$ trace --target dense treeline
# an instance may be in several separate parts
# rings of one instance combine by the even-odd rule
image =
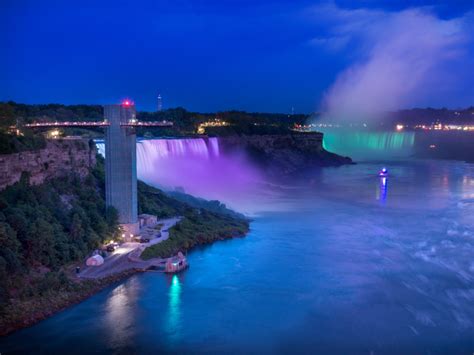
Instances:
[[[52,120],[55,121],[95,121],[103,119],[103,108],[99,105],[74,105],[48,104],[30,105],[17,103],[10,101],[6,102],[0,103],[0,116],[2,116],[2,112],[12,112],[14,119],[14,124],[17,120],[19,124],[30,123],[34,121]]]
[[[474,106],[468,108],[455,110],[444,108],[439,109],[429,108],[418,108],[402,110],[390,113],[389,117],[393,123],[400,123],[410,125],[423,124],[430,125],[438,121],[444,124],[472,124],[474,121]]]
[[[27,176],[23,176],[20,182],[3,190],[0,195],[0,303],[6,305],[10,290],[21,289],[25,292],[31,292],[23,286],[17,284],[39,270],[52,272],[34,281],[31,289],[44,288],[48,283],[51,287],[65,277],[53,273],[70,262],[82,259],[107,239],[112,237],[118,232],[117,213],[115,209],[110,208],[106,210],[104,198],[104,181],[103,166],[99,164],[86,179],[81,181],[75,176],[53,180],[37,186],[29,185]]]
[[[137,119],[144,121],[159,121],[166,120],[174,122],[174,126],[170,128],[137,128],[137,135],[146,137],[161,136],[187,136],[196,134],[198,126],[202,123],[211,120],[218,119],[228,122],[232,125],[221,129],[212,129],[206,133],[215,134],[260,134],[285,132],[296,123],[302,124],[308,119],[309,115],[299,114],[294,115],[267,113],[249,113],[241,111],[226,111],[214,113],[202,113],[188,111],[181,107],[154,112],[137,111]],[[10,126],[15,123],[22,124],[37,121],[96,121],[103,119],[103,108],[98,105],[62,105],[58,104],[36,105],[28,105],[11,102],[0,103],[0,126]],[[83,131],[77,129],[67,128],[63,133],[72,135],[77,134],[83,135],[88,133],[94,137],[103,132],[100,128],[90,129]],[[2,116],[10,118],[2,120]]]
[[[170,229],[169,239],[145,249],[142,255],[143,260],[156,257],[169,257],[175,255],[179,251],[184,252],[198,245],[207,244],[211,243],[217,240],[222,240],[245,235],[249,229],[248,221],[244,219],[235,218],[228,215],[217,214],[204,209],[198,210],[188,210],[184,215],[184,218],[176,225]]]
[[[229,123],[229,126],[221,127],[206,127],[206,133],[210,135],[254,134],[272,134],[287,133],[289,129],[293,127],[295,123],[300,124],[304,124],[310,115],[300,114],[290,115],[286,114],[268,113],[250,113],[242,111],[225,111],[214,113],[203,113],[189,112],[182,108],[177,108],[159,112],[138,112],[138,118],[142,120],[172,120],[175,124],[176,134],[190,135],[196,133],[199,124],[208,121],[216,119]]]
[[[227,215],[240,219],[245,219],[245,216],[228,208],[225,204],[217,200],[206,200],[178,191],[167,192],[167,195],[174,199],[185,203],[195,208],[203,208],[211,212]]]
[[[146,184],[138,180],[138,203],[139,213],[148,213],[156,215],[160,218],[164,218],[182,215],[195,210],[203,209],[218,214],[226,215],[240,219],[245,219],[245,216],[227,208],[226,205],[216,200],[209,201],[180,192],[175,191],[166,193],[158,189]]]
[[[318,114],[290,114],[248,112],[233,110],[210,113],[203,113],[188,111],[181,107],[155,112],[137,111],[137,119],[145,121],[155,121],[168,120],[174,122],[174,126],[170,128],[137,128],[138,136],[150,137],[159,136],[187,136],[195,134],[199,125],[204,122],[216,119],[228,122],[231,126],[206,128],[206,133],[210,135],[255,134],[280,134],[285,133],[296,124],[304,124],[311,120],[317,120],[322,116]],[[59,104],[31,105],[19,104],[12,101],[0,103],[0,132],[2,127],[8,127],[16,123],[21,124],[36,121],[54,120],[59,121],[71,120],[78,121],[101,120],[103,116],[103,108],[99,105],[63,105]],[[430,124],[439,120],[444,124],[461,124],[472,123],[474,119],[474,106],[466,109],[454,110],[444,108],[440,109],[429,108],[404,110],[389,112],[379,121],[382,127],[390,126],[390,130],[394,123],[417,124]],[[85,130],[71,129],[64,129],[65,134],[76,135],[87,135],[94,137],[103,134],[103,130],[99,128]]]
[[[207,201],[200,199],[194,198],[185,194],[181,194],[180,198],[187,202],[183,202],[170,197],[160,190],[140,182],[138,182],[138,191],[139,213],[150,213],[163,218],[177,216],[183,216],[183,220],[174,227],[170,229],[170,239],[145,249],[142,258],[167,257],[174,255],[179,251],[183,252],[197,245],[210,243],[216,240],[220,240],[244,235],[248,231],[249,225],[248,221],[244,216],[229,210],[217,201]]]
[[[46,140],[43,135],[36,135],[29,131],[25,132],[23,136],[19,136],[5,132],[0,131],[0,154],[10,154],[24,151],[41,149],[46,146]]]
[[[15,111],[15,105],[0,103],[0,154],[9,154],[29,150],[45,148],[46,142],[43,136],[32,133],[34,132],[28,131],[24,132],[23,135],[17,135],[16,132],[15,127],[18,121],[17,115]]]

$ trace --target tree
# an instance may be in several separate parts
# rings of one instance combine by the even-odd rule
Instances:
[[[0,224],[0,257],[3,258],[5,271],[14,272],[20,266],[20,262],[21,256],[20,251],[21,245],[17,238],[16,232],[14,231],[8,223],[2,222]]]
[[[12,105],[8,103],[0,103],[0,129],[4,131],[7,131],[9,127],[16,124],[14,109]]]
[[[27,258],[31,264],[39,263],[48,266],[55,266],[58,260],[55,259],[53,230],[52,226],[42,218],[38,218],[31,226],[30,230],[27,235]]]

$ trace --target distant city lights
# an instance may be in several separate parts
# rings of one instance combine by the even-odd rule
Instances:
[[[229,123],[216,118],[212,121],[207,121],[199,124],[197,131],[198,134],[205,134],[205,131],[207,127],[217,127],[228,126],[231,124]]]
[[[55,129],[53,130],[52,130],[48,132],[47,133],[47,137],[52,139],[56,139],[60,137],[61,133],[60,131],[61,130]]]
[[[437,123],[430,125],[415,125],[414,127],[415,129],[428,130],[440,130],[449,131],[454,130],[461,131],[474,131],[474,125],[457,125],[453,124],[443,125],[442,123],[438,122]]]

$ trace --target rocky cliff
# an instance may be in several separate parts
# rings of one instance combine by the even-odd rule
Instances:
[[[49,179],[64,176],[73,172],[82,177],[86,177],[91,167],[95,166],[96,160],[96,150],[95,145],[91,145],[87,139],[59,139],[57,140],[49,140],[46,147],[40,150],[28,151],[12,154],[4,155],[0,155],[0,190],[19,181],[23,173],[27,173],[30,178],[30,183],[35,185],[40,184]]]
[[[319,132],[312,132],[298,133],[297,132],[281,135],[248,135],[220,137],[219,142],[222,150],[229,152],[236,151],[243,148],[247,151],[248,155],[259,164],[265,166],[270,173],[279,174],[291,174],[296,173],[303,169],[328,166],[339,166],[345,164],[351,164],[352,160],[347,157],[343,157],[325,150],[322,144],[323,138],[323,134]]]

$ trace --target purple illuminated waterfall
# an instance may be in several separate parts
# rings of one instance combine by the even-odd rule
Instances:
[[[138,174],[144,174],[155,173],[157,164],[166,160],[170,162],[186,159],[201,160],[208,160],[212,158],[219,158],[219,144],[217,138],[201,139],[188,138],[190,139],[165,139],[145,140],[137,142],[137,154]],[[164,166],[162,168],[168,168]]]
[[[248,211],[247,205],[252,199],[255,190],[256,182],[261,181],[260,172],[247,161],[243,155],[227,155],[221,153],[218,138],[191,138],[187,139],[160,139],[144,140],[137,142],[137,172],[139,178],[149,184],[167,189],[173,189],[177,187],[183,188],[187,193],[208,199],[218,199],[233,207],[243,211]]]
[[[138,178],[153,186],[169,190],[177,188],[183,188],[185,192],[202,198],[220,200],[232,208],[244,213],[253,214],[258,210],[255,203],[256,198],[261,206],[264,200],[268,198],[266,191],[262,196],[262,184],[265,184],[260,170],[249,162],[243,154],[231,154],[223,153],[218,138],[184,138],[182,139],[154,139],[137,141],[137,172]],[[96,145],[100,154],[105,156],[105,149],[103,141],[96,141]]]

